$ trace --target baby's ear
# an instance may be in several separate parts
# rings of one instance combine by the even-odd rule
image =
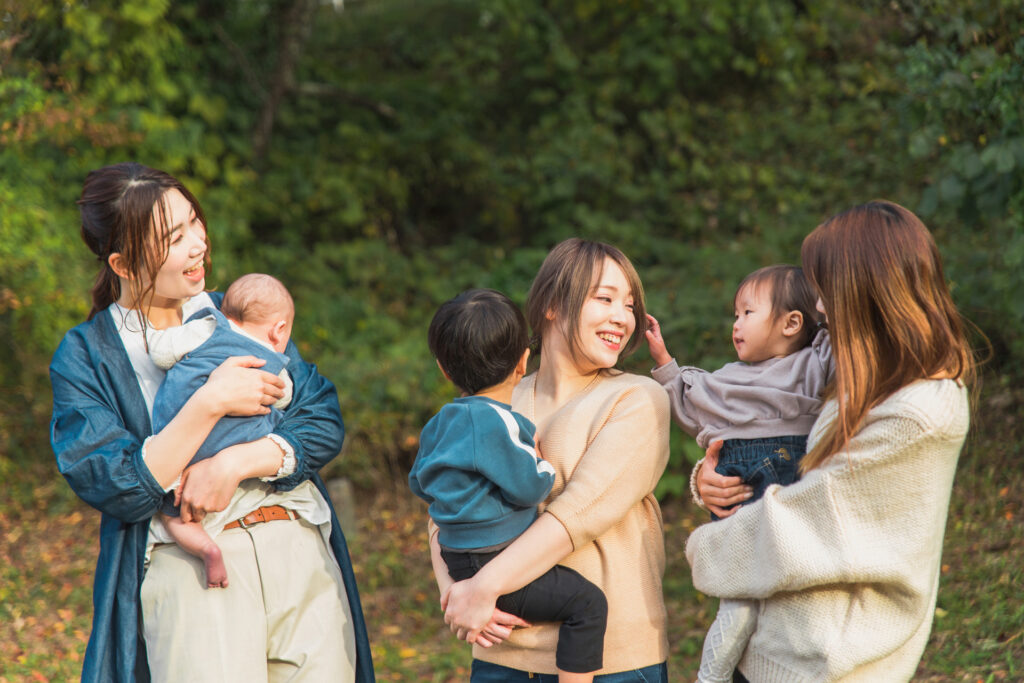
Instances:
[[[273,324],[269,332],[269,336],[270,340],[274,345],[286,340],[288,334],[288,321],[283,319]]]
[[[787,312],[783,317],[783,325],[782,332],[784,336],[790,337],[799,333],[804,328],[804,316],[800,311],[795,310]]]

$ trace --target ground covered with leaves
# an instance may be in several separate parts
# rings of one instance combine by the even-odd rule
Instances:
[[[915,681],[985,683],[1024,679],[1024,606],[1018,591],[1024,580],[1024,499],[1019,473],[1024,463],[1024,426],[1020,423],[1024,392],[996,385],[980,401],[974,428],[959,466],[947,527],[940,591],[933,632]],[[0,458],[5,491],[0,510],[0,682],[77,680],[91,623],[91,578],[98,546],[98,514],[77,500],[54,471],[48,457],[32,463]],[[470,651],[450,635],[442,621],[425,541],[426,509],[397,483],[393,489],[361,496],[358,529],[351,546],[369,628],[378,679],[389,681],[467,681]],[[693,590],[682,548],[689,531],[706,520],[703,513],[686,501],[671,499],[664,503],[668,565],[664,584],[670,617],[671,679],[686,680],[695,673],[704,630],[712,620],[717,602]]]

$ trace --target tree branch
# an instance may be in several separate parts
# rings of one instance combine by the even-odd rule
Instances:
[[[297,85],[297,92],[302,95],[318,97],[331,97],[352,105],[367,109],[389,122],[397,122],[397,112],[387,103],[374,100],[331,84],[310,82],[305,82]]]
[[[262,161],[269,146],[275,118],[285,94],[295,87],[295,71],[304,44],[308,37],[316,4],[313,0],[294,0],[284,11],[281,21],[278,60],[264,104],[257,121],[253,135],[253,157],[257,165]]]

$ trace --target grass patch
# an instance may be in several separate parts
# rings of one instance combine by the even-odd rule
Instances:
[[[914,681],[991,682],[1024,679],[1024,603],[1018,598],[1024,575],[1024,490],[1018,486],[1024,461],[1024,426],[1019,421],[1024,392],[1004,385],[987,389],[979,402],[969,444],[960,461],[947,526],[941,585],[932,635]],[[92,574],[98,547],[98,514],[76,499],[48,460],[15,463],[0,457],[0,473],[5,479],[5,495],[0,503],[0,682],[77,680],[90,627]],[[361,497],[357,536],[350,540],[379,680],[388,681],[468,681],[470,649],[450,635],[441,618],[425,540],[426,508],[398,483],[390,489]],[[685,680],[696,672],[704,631],[712,620],[718,603],[693,589],[683,551],[686,535],[706,518],[687,501],[669,500],[664,504],[667,559],[665,594],[670,616],[670,669],[673,680]]]

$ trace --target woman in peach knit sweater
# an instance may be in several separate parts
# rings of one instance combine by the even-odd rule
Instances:
[[[496,599],[525,585],[558,563],[576,570],[604,591],[608,604],[608,624],[604,643],[603,666],[594,680],[599,683],[627,681],[667,681],[667,620],[662,591],[664,551],[661,513],[653,491],[668,461],[669,409],[666,392],[653,380],[613,369],[622,354],[631,351],[642,338],[645,318],[643,288],[632,264],[616,247],[572,238],[556,246],[546,258],[528,293],[527,316],[540,348],[540,369],[520,382],[513,397],[513,408],[536,424],[541,453],[556,471],[555,484],[535,523],[472,578],[454,584],[437,561],[446,621],[459,637],[474,643],[473,683],[528,681],[542,683],[557,681],[555,654],[559,624],[547,623],[530,626],[495,609]],[[439,557],[436,534],[431,535],[432,552]],[[510,633],[510,625],[525,626]]]

